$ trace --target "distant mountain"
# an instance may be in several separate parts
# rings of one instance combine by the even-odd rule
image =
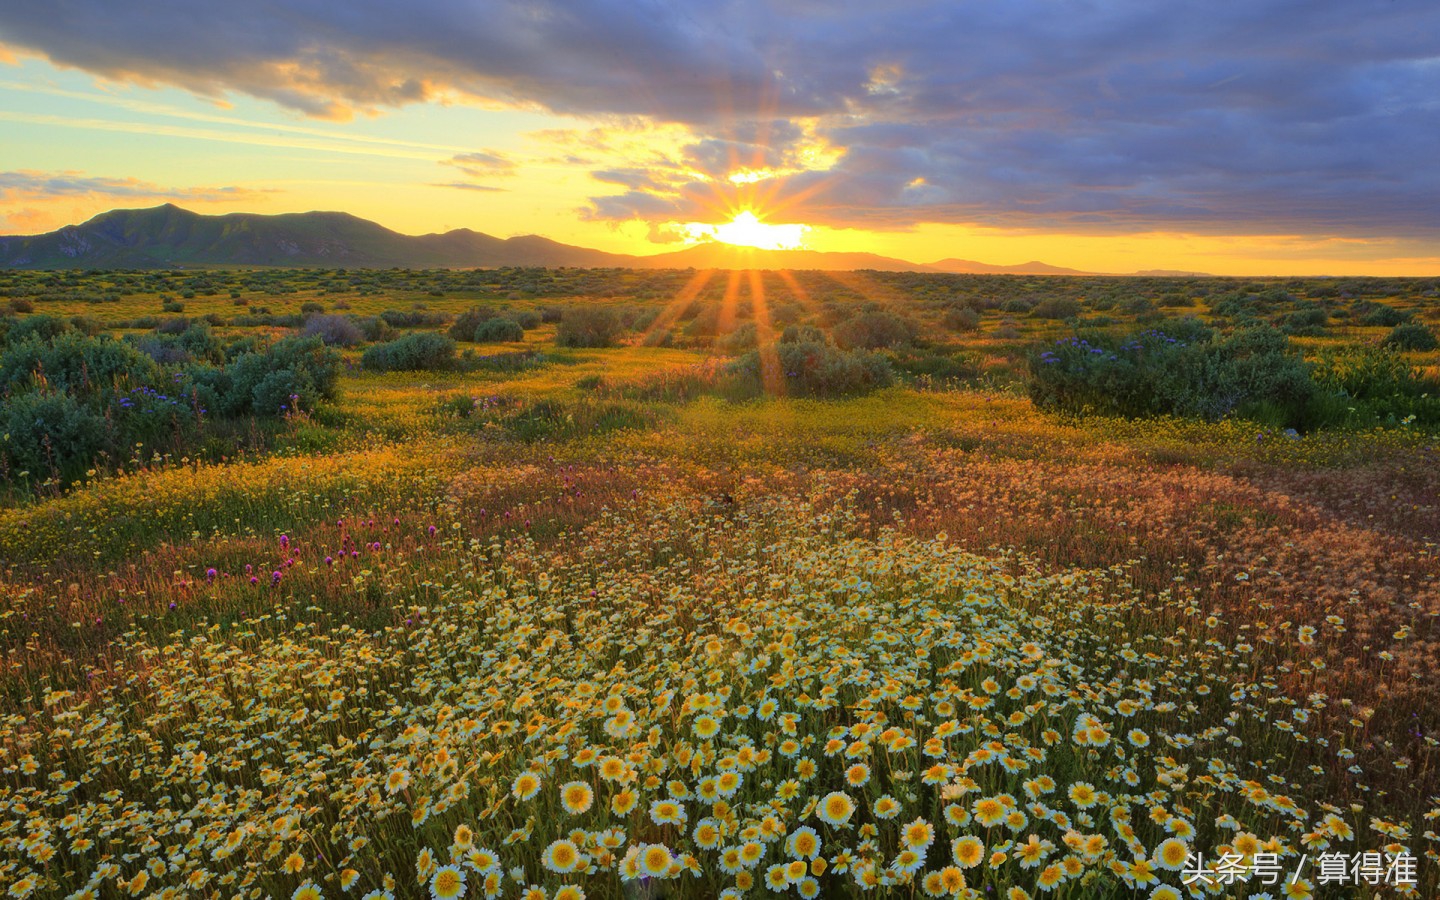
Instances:
[[[1098,274],[1075,269],[1054,266],[1036,261],[1013,265],[996,265],[956,258],[948,258],[929,264],[925,268],[929,270],[957,274],[1015,274],[1038,275],[1087,275]]]
[[[328,212],[270,215],[240,213],[208,217],[167,204],[151,209],[109,211],[80,224],[42,235],[0,237],[0,267],[44,269],[61,268],[159,268],[188,265],[331,267],[479,267],[508,265],[597,267],[632,265],[632,257],[567,245],[536,236],[502,239],[465,229],[411,237],[346,213]]]
[[[503,239],[466,229],[416,236],[400,234],[371,221],[338,211],[270,215],[243,213],[205,216],[167,204],[149,209],[111,210],[81,224],[34,236],[0,236],[0,268],[51,269],[80,268],[113,269],[170,268],[180,266],[259,266],[375,268],[462,268],[499,266],[854,270],[858,269],[975,274],[1065,275],[1094,274],[1034,261],[1008,267],[952,258],[925,265],[869,253],[802,250],[762,250],[712,242],[650,256],[618,254],[560,243],[537,235]],[[1173,274],[1156,270],[1141,275]]]

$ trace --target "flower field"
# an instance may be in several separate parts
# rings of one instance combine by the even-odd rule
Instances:
[[[272,452],[224,459],[143,456],[67,488],[18,497],[0,511],[0,887],[12,897],[538,898],[835,896],[1021,898],[1435,896],[1440,890],[1440,777],[1436,765],[1440,679],[1440,455],[1432,432],[1395,427],[1286,434],[1247,422],[1052,416],[985,376],[963,384],[915,378],[857,397],[733,401],[704,393],[717,368],[704,352],[631,345],[570,351],[519,373],[344,372],[331,416],[289,418]]]

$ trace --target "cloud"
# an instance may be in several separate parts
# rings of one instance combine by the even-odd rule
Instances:
[[[188,205],[251,202],[274,192],[233,186],[166,187],[138,179],[94,176],[72,171],[51,172],[21,170],[0,172],[0,206],[5,210],[0,217],[0,229],[7,233],[41,233],[120,204],[137,206],[168,202],[182,202]]]
[[[517,168],[516,162],[498,151],[487,150],[458,154],[447,160],[442,161],[442,164],[454,166],[472,177],[508,176],[516,174]]]
[[[585,215],[599,219],[690,220],[722,200],[761,199],[785,211],[785,221],[903,230],[925,222],[959,222],[1014,229],[1342,234],[1440,238],[1440,92],[1440,6],[1424,0],[1359,5],[1350,0],[1255,0],[1245,3],[1165,4],[1128,0],[1101,3],[812,0],[767,4],[751,0],[499,0],[477,6],[442,0],[265,3],[157,0],[138,5],[89,0],[12,0],[0,6],[0,37],[8,47],[126,83],[178,86],[209,97],[244,92],[314,116],[336,118],[412,103],[470,97],[612,122],[680,123],[691,139],[659,153],[605,131],[573,133],[572,147],[615,192],[594,197]],[[775,171],[749,187],[723,182],[736,167]],[[802,155],[818,143],[834,150],[822,165]]]
[[[248,199],[262,192],[240,187],[213,187],[167,188],[134,178],[118,178],[87,176],[77,172],[43,172],[27,171],[0,172],[0,201],[9,202],[70,197],[91,197],[100,196],[120,199],[131,198],[220,202]]]
[[[432,183],[428,186],[459,189],[486,192],[504,192],[508,189],[468,182],[446,182],[442,183]]]

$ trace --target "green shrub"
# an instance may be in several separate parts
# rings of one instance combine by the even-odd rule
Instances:
[[[396,310],[386,310],[380,313],[380,318],[389,326],[396,329],[405,328],[423,327],[432,328],[444,325],[450,321],[450,316],[440,312],[431,312],[417,308],[406,311]]]
[[[1423,324],[1415,322],[1396,325],[1383,342],[1384,346],[1391,347],[1399,350],[1420,351],[1435,350],[1440,343],[1433,332]]]
[[[619,317],[614,310],[607,307],[591,306],[571,306],[564,311],[557,330],[556,339],[557,345],[565,347],[590,348],[609,347],[614,345],[623,327]]]
[[[0,451],[8,477],[16,477],[23,471],[38,479],[75,470],[78,466],[85,465],[107,446],[107,423],[104,417],[70,394],[50,391],[31,391],[7,398],[0,406],[0,430],[6,435]]]
[[[735,397],[758,397],[775,384],[783,384],[786,395],[806,397],[835,397],[865,393],[893,383],[893,372],[887,360],[878,354],[861,350],[842,350],[824,342],[778,343],[773,354],[752,350],[730,363],[723,372],[727,380],[726,392]]]
[[[1030,313],[1033,317],[1045,319],[1060,320],[1078,317],[1083,312],[1083,307],[1080,302],[1072,298],[1060,297],[1047,297],[1036,305]]]
[[[1358,317],[1361,325],[1372,327],[1388,327],[1392,328],[1408,321],[1412,318],[1412,314],[1388,305],[1372,301],[1362,301],[1355,304],[1353,311]]]
[[[32,339],[47,340],[71,330],[71,326],[63,319],[48,315],[36,315],[13,320],[4,334],[4,342],[13,345]]]
[[[420,371],[449,369],[455,365],[456,343],[449,337],[431,332],[420,332],[403,336],[396,340],[371,347],[363,354],[361,363],[364,368],[376,371]]]
[[[811,343],[824,344],[828,342],[823,332],[813,326],[807,325],[790,325],[784,329],[780,338],[780,343]]]
[[[469,342],[477,340],[476,335],[477,328],[483,323],[496,317],[497,313],[490,309],[482,307],[474,307],[461,313],[455,320],[449,330],[449,335],[453,340],[461,342]]]
[[[1329,319],[1326,310],[1320,307],[1309,307],[1288,313],[1281,321],[1281,330],[1289,335],[1300,336],[1322,336]]]
[[[132,346],[107,336],[91,337],[72,331],[65,331],[46,341],[33,337],[0,353],[0,385],[22,390],[32,386],[80,394],[104,391],[121,391],[157,380],[161,371],[154,361]]]
[[[510,318],[497,316],[482,321],[476,326],[472,338],[476,342],[518,342],[524,340],[524,330],[519,323]]]
[[[0,384],[4,384],[0,422],[10,439],[0,444],[0,472],[32,471],[68,483],[95,464],[102,452],[115,462],[125,459],[138,442],[150,447],[167,447],[178,454],[193,453],[207,446],[226,446],[224,420],[247,415],[274,416],[301,408],[309,409],[334,396],[340,358],[317,339],[286,338],[268,347],[241,349],[228,365],[218,365],[227,356],[204,323],[193,323],[179,335],[152,334],[124,342],[68,330],[45,341],[33,336],[0,352]],[[152,356],[174,361],[162,366]]]
[[[863,313],[842,322],[833,330],[836,344],[845,349],[878,349],[910,343],[915,337],[916,330],[912,323],[888,311],[878,310]]]
[[[716,341],[716,348],[721,352],[728,355],[737,355],[757,346],[758,334],[756,325],[752,322],[746,322],[727,334],[720,336]]]
[[[326,347],[318,337],[287,337],[258,352],[243,353],[224,370],[225,393],[220,399],[230,415],[276,415],[293,410],[292,394],[302,408],[308,409],[334,397],[341,359],[335,351]]]
[[[1079,413],[1093,411],[1126,416],[1176,415],[1214,420],[1233,415],[1291,427],[1310,427],[1317,412],[1313,407],[1318,391],[1301,356],[1289,348],[1286,336],[1271,328],[1250,328],[1219,340],[1196,329],[1197,338],[1185,340],[1155,328],[1124,337],[1092,334],[1063,339],[1031,356],[1029,370],[1029,390],[1032,400],[1042,408]]]
[[[331,315],[312,315],[306,319],[303,334],[308,337],[318,337],[325,345],[349,347],[359,344],[365,336],[361,328],[351,319],[343,315],[329,314]]]
[[[982,318],[980,313],[974,309],[967,306],[949,309],[942,318],[942,324],[948,329],[959,332],[974,332],[980,328]]]

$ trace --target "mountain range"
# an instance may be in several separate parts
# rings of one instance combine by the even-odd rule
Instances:
[[[762,250],[712,242],[649,256],[619,254],[560,243],[534,234],[504,239],[466,229],[416,236],[404,235],[367,220],[342,212],[313,212],[271,215],[240,213],[213,216],[194,213],[168,203],[154,208],[113,210],[43,235],[0,236],[0,268],[47,269],[135,269],[195,266],[255,266],[381,268],[459,268],[512,266],[569,267],[874,270],[988,274],[1071,275],[1096,274],[1035,262],[1003,267],[954,257],[924,265],[869,253],[802,250]]]

